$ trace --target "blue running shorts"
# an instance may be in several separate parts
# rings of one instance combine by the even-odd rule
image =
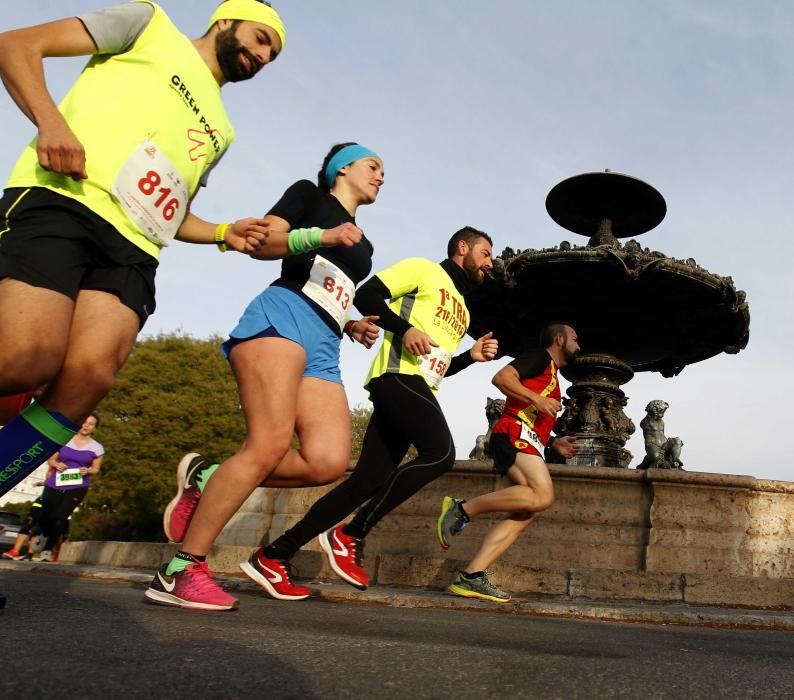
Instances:
[[[277,286],[270,286],[250,302],[227,341],[222,344],[221,349],[227,359],[233,346],[241,342],[259,337],[279,336],[299,344],[306,351],[306,364],[303,376],[317,378],[343,384],[339,367],[340,339],[300,295],[289,289]]]

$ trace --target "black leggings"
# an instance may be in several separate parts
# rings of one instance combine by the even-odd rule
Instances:
[[[387,514],[419,491],[424,486],[451,469],[455,460],[454,446],[450,430],[437,401],[422,376],[389,373],[370,381],[369,388],[374,410],[364,438],[361,455],[351,476],[317,501],[302,520],[271,544],[268,554],[281,559],[289,559],[306,543],[359,509],[354,519],[345,529],[350,536],[364,537]],[[415,459],[400,465],[412,443],[418,452]]]
[[[60,537],[67,532],[68,518],[85,497],[89,487],[67,490],[63,490],[45,486],[43,495],[41,519],[41,529],[48,537],[44,548],[51,551],[57,543]]]
[[[31,508],[23,524],[19,529],[19,534],[30,535],[37,536],[41,531],[40,523],[42,511],[42,505],[39,504]]]

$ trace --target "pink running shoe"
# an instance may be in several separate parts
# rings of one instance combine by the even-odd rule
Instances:
[[[318,538],[320,544],[327,557],[331,567],[342,579],[361,590],[365,590],[369,584],[369,579],[362,566],[364,540],[346,535],[343,531],[344,524],[336,528],[320,534]]]
[[[250,558],[239,565],[242,571],[250,578],[259,585],[271,596],[280,600],[301,600],[307,598],[311,593],[311,589],[304,586],[295,585],[291,580],[291,574],[288,562],[264,557],[263,548],[259,548],[252,554]]]
[[[206,562],[196,562],[188,565],[186,569],[171,576],[166,575],[167,564],[161,565],[145,594],[147,598],[159,604],[206,610],[228,610],[237,608],[239,601],[224,591],[214,580],[215,576]]]
[[[200,500],[201,494],[196,479],[197,475],[205,468],[214,463],[198,453],[188,453],[180,461],[177,469],[176,478],[178,491],[176,495],[165,508],[163,519],[163,525],[165,533],[170,542],[181,543]]]

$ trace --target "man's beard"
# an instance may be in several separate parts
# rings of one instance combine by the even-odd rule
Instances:
[[[235,26],[219,31],[216,37],[215,44],[216,57],[223,76],[227,82],[238,82],[249,79],[254,76],[258,69],[258,64],[253,56],[238,40],[235,33]],[[250,67],[240,58],[243,53],[250,60]]]
[[[479,285],[483,283],[485,275],[478,267],[472,254],[466,253],[462,262],[462,266],[470,281],[474,284]]]
[[[565,360],[568,365],[574,364],[579,354],[579,350],[573,351],[568,350],[567,348],[563,348]]]

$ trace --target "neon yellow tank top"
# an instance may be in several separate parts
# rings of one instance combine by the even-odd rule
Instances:
[[[87,180],[77,182],[68,177],[48,172],[39,167],[34,138],[17,162],[5,187],[44,187],[77,200],[114,226],[123,236],[157,259],[161,245],[142,232],[148,225],[173,230],[180,224],[206,172],[223,154],[235,136],[222,101],[220,87],[190,39],[179,31],[159,6],[150,3],[154,8],[152,19],[131,48],[125,53],[93,56],[59,107],[86,152]]]
[[[384,332],[384,340],[372,364],[365,386],[374,378],[387,373],[416,374],[422,376],[433,391],[437,391],[452,356],[456,351],[468,328],[470,317],[464,298],[441,265],[424,258],[407,258],[376,274],[393,296],[389,306],[396,314],[418,329],[428,334],[439,347],[428,356],[418,358],[403,348],[401,338],[388,331]]]

